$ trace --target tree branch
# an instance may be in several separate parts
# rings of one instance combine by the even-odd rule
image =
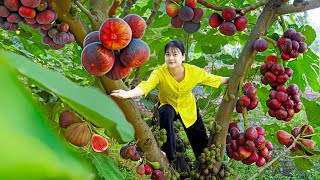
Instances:
[[[78,7],[88,18],[90,22],[95,21],[96,20],[94,16],[92,15],[90,11],[85,8],[79,1],[74,1],[74,2]]]
[[[154,18],[156,14],[157,13],[160,6],[160,2],[161,4],[162,0],[154,0],[154,6],[149,17],[146,22],[147,26],[149,26],[154,20]]]
[[[282,7],[276,9],[275,12],[280,15],[283,14],[296,13],[318,8],[320,7],[320,1],[318,0],[309,0],[311,1],[307,1],[299,6],[295,7],[295,6],[291,4],[291,5],[282,6]]]
[[[250,69],[250,67],[255,58],[257,52],[253,48],[253,42],[261,36],[266,34],[268,30],[277,18],[277,14],[274,13],[276,8],[274,5],[275,3],[279,3],[278,0],[270,0],[265,6],[254,27],[251,31],[251,33],[243,49],[235,66],[235,68],[229,80],[228,85],[226,91],[232,94],[236,97],[238,97],[238,92],[237,94],[239,84],[242,78],[247,74]],[[218,111],[216,118],[217,123],[222,127],[220,133],[211,133],[208,146],[215,143],[220,142],[221,144],[220,156],[223,157],[224,152],[226,143],[226,138],[228,131],[229,123],[232,122],[232,113],[234,109],[236,102],[237,98],[228,100],[227,102],[223,100]],[[217,162],[215,165],[219,170],[221,166],[221,162]]]
[[[125,17],[128,13],[129,14],[130,11],[132,6],[136,1],[137,0],[126,0],[126,3],[123,11],[121,15],[121,17]]]
[[[95,18],[95,20],[93,21],[91,21],[92,30],[95,31],[99,30],[99,29],[101,25],[108,17],[107,11],[109,7],[108,1],[106,0],[89,0],[90,11],[91,13]]]
[[[113,2],[111,6],[108,11],[108,16],[111,17],[116,17],[116,11],[120,4],[121,4],[122,0],[113,0]]]
[[[264,5],[269,1],[267,0],[262,0],[261,2],[257,2],[256,4],[249,6],[248,6],[244,8],[235,8],[235,11],[240,14],[243,15],[244,15],[248,12],[256,9],[259,7],[263,6]],[[197,0],[198,3],[203,5],[204,6],[208,8],[213,9],[217,11],[221,11],[225,8],[221,6],[217,6],[213,4],[209,3],[204,0]]]

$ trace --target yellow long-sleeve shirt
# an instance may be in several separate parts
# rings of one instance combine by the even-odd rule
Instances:
[[[143,90],[145,97],[153,88],[157,87],[159,91],[158,96],[160,103],[160,107],[166,104],[170,104],[175,110],[177,114],[180,114],[182,121],[187,128],[194,124],[197,118],[196,109],[196,104],[194,96],[192,93],[193,88],[198,84],[202,84],[214,87],[216,88],[220,86],[222,80],[222,76],[217,76],[206,72],[205,70],[193,65],[183,63],[185,70],[185,77],[181,82],[177,82],[171,75],[166,64],[164,64],[156,68],[151,74],[147,81],[142,81],[138,86]]]

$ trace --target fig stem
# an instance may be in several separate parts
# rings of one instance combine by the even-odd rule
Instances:
[[[248,180],[252,180],[260,174],[271,165],[280,158],[286,155],[287,153],[288,152],[289,152],[292,147],[294,147],[297,141],[300,137],[300,133],[294,140],[294,142],[280,154],[276,157],[270,161],[258,170],[255,174],[251,176]]]
[[[243,107],[242,112],[244,120],[244,123],[245,129],[248,129],[249,125],[248,120],[247,107]]]
[[[262,38],[269,42],[275,47],[277,47],[277,42],[271,38],[266,36],[261,36],[261,38]]]

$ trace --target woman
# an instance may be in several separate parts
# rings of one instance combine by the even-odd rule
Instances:
[[[153,89],[157,87],[159,91],[158,96],[160,104],[158,111],[159,111],[160,123],[160,129],[166,129],[167,133],[167,142],[163,145],[162,149],[166,154],[170,163],[171,163],[174,157],[176,149],[176,140],[172,122],[178,119],[182,120],[182,123],[196,158],[202,153],[203,149],[207,147],[208,142],[208,138],[202,119],[196,106],[194,95],[192,94],[192,90],[198,83],[218,88],[222,84],[228,83],[229,77],[224,77],[213,75],[198,67],[193,65],[182,63],[185,59],[185,49],[183,43],[179,40],[172,40],[165,45],[165,63],[153,71],[147,81],[142,81],[138,86],[133,89],[128,91],[122,90],[115,90],[109,95],[123,99],[130,98],[144,95],[145,96]]]

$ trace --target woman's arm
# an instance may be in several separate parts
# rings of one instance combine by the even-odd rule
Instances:
[[[221,85],[222,84],[227,84],[229,81],[229,77],[222,77]]]
[[[111,94],[110,95],[118,98],[125,99],[131,98],[144,95],[144,91],[139,87],[138,86],[133,89],[128,91],[126,91],[121,89],[117,90],[113,90]]]

